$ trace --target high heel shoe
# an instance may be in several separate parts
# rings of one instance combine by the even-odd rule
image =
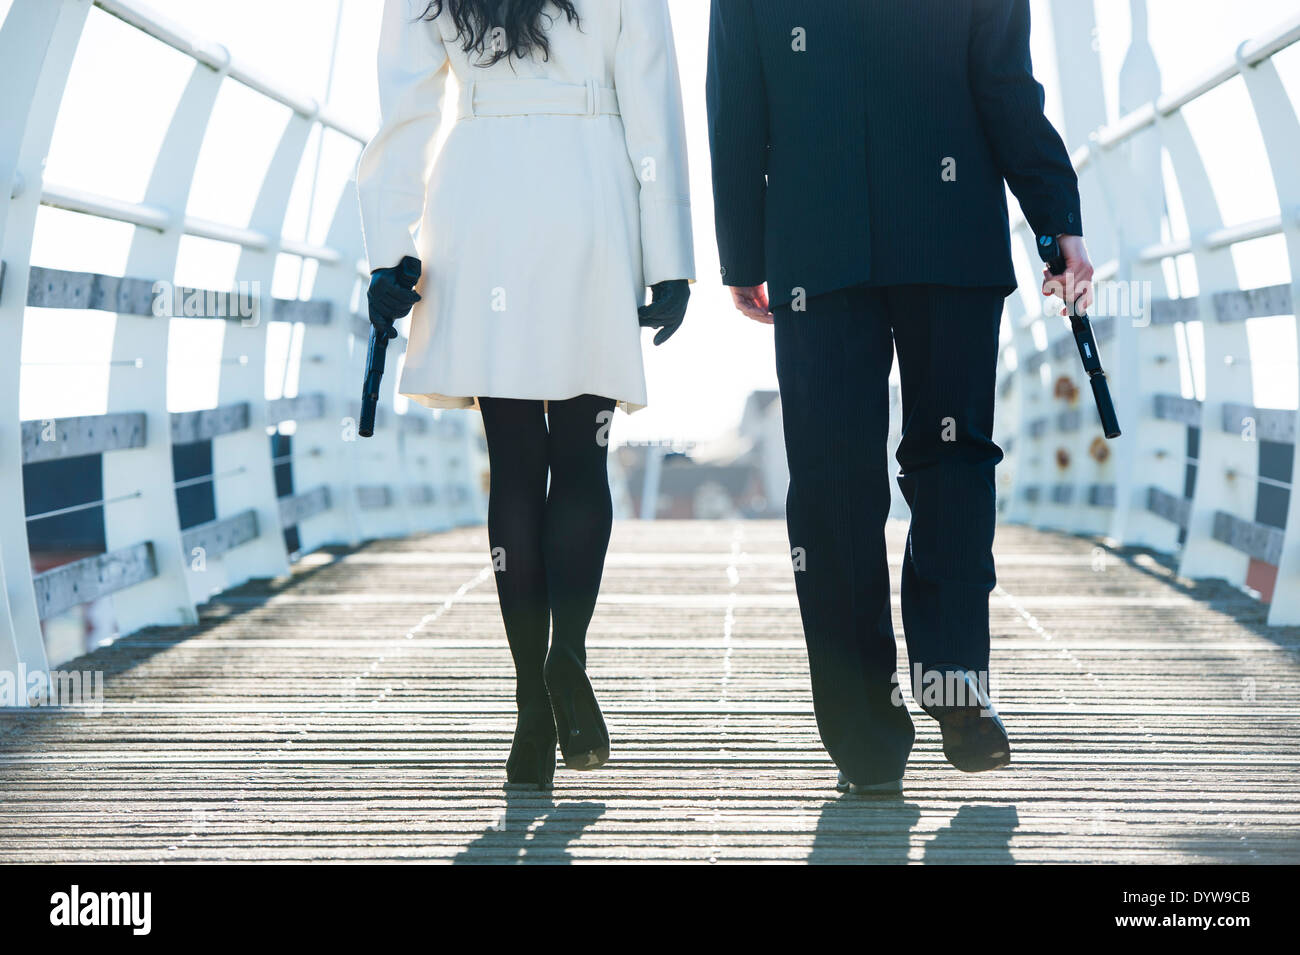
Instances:
[[[582,663],[570,652],[553,646],[545,662],[545,678],[552,705],[560,749],[567,767],[576,770],[596,769],[608,761],[610,749],[608,730]]]
[[[526,790],[547,791],[552,790],[556,759],[556,729],[550,709],[520,712],[507,765],[507,781],[503,787],[507,790]]]

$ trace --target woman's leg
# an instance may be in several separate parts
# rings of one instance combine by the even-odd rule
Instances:
[[[551,484],[546,503],[543,542],[547,583],[553,622],[553,639],[545,671],[561,751],[569,768],[583,770],[598,768],[609,759],[609,733],[585,670],[585,639],[598,594],[612,522],[612,507],[606,469],[608,435],[614,401],[589,395],[572,399],[549,402],[549,455]]]
[[[549,402],[549,430],[548,457],[551,479],[546,503],[543,543],[547,585],[553,624],[553,644],[570,652],[577,661],[585,665],[585,638],[598,595],[612,524],[612,504],[607,471],[607,455],[610,427],[616,402],[602,397],[586,395],[571,399]]]
[[[547,482],[547,428],[541,401],[480,398],[490,463],[488,530],[498,592],[507,637],[517,672],[517,702],[521,713],[538,710],[549,714],[549,703],[542,672],[548,648],[550,614],[543,551],[543,532]]]

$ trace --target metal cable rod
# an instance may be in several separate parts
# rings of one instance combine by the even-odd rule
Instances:
[[[1293,483],[1257,474],[1231,468],[1224,468],[1223,472],[1225,479],[1253,481],[1260,484],[1290,491],[1293,487]]]
[[[39,362],[23,361],[21,367],[55,367],[78,366],[91,366],[100,367],[113,366],[143,368],[145,364],[144,358],[124,359],[100,361],[96,360],[74,360]]]
[[[270,460],[273,465],[278,465],[288,463],[305,458],[315,457],[319,457],[322,453],[319,448],[313,448],[302,452],[293,452],[289,454],[274,457]]]
[[[238,365],[243,366],[248,364],[249,356],[245,355],[228,357],[214,360],[195,360],[187,361],[171,358],[167,361],[168,366],[191,367],[210,367],[214,365]],[[209,409],[196,409],[200,410],[211,410]],[[195,319],[201,321],[204,319]]]
[[[27,516],[25,521],[30,522],[101,507],[110,504],[140,498],[143,492],[137,490],[132,493],[112,498],[98,500]]]
[[[219,473],[206,475],[174,482],[173,486],[177,489],[181,489],[214,482],[218,479],[247,473],[247,469],[244,465],[240,467]]]

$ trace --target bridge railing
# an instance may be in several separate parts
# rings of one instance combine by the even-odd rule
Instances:
[[[356,420],[367,336],[357,205],[352,187],[342,189],[324,246],[283,234],[295,178],[312,173],[303,159],[313,132],[329,129],[360,145],[366,137],[313,99],[298,97],[133,0],[94,0],[93,6],[194,61],[157,153],[142,202],[127,202],[44,180],[44,161],[93,0],[14,0],[0,30],[0,183],[7,183],[0,219],[0,385],[0,673],[39,672],[60,661],[47,659],[41,623],[86,602],[110,596],[118,632],[194,621],[196,604],[215,592],[249,579],[287,574],[291,552],[478,521],[482,513],[477,432],[462,413],[432,414],[414,405],[399,415],[393,402],[396,374],[389,373],[375,439],[357,440]],[[265,169],[249,222],[214,222],[185,214],[218,92],[231,82],[290,109],[291,116]],[[50,309],[92,309],[113,323],[104,414],[20,421],[23,330],[65,314]],[[41,205],[133,226],[123,274],[94,274],[31,264],[33,237]],[[166,400],[172,315],[222,323],[217,405],[206,410],[173,412]],[[28,529],[33,523],[87,510],[103,513],[103,552],[33,574]],[[210,238],[239,248],[234,290],[173,287],[182,237]],[[35,512],[23,502],[42,465],[63,459],[102,473],[102,491],[97,497]],[[288,323],[299,346],[297,390],[267,401],[268,334],[277,323]],[[268,293],[281,253],[316,264],[311,299],[272,298]],[[176,455],[205,442],[212,463],[198,475],[178,477]],[[177,496],[208,488],[211,520],[185,520]],[[389,369],[397,368],[405,337],[390,345]]]
[[[1299,18],[1237,48],[1235,55],[1181,91],[1159,97],[1098,132],[1074,156],[1084,190],[1102,196],[1109,232],[1099,244],[1118,250],[1113,260],[1099,267],[1097,331],[1125,434],[1116,442],[1105,442],[1068,326],[1012,298],[1009,304],[1010,337],[1004,338],[1000,382],[1002,418],[999,439],[1009,453],[1001,501],[1004,518],[1035,525],[1105,535],[1120,543],[1178,553],[1180,573],[1191,578],[1220,577],[1255,590],[1270,602],[1270,623],[1300,624],[1300,498],[1292,487],[1300,470],[1298,401],[1287,408],[1255,407],[1256,388],[1280,361],[1294,366],[1297,354],[1271,355],[1268,364],[1252,361],[1246,321],[1256,318],[1288,316],[1294,333],[1300,284],[1300,123],[1272,58],[1300,40]],[[1202,154],[1188,127],[1184,108],[1240,76],[1259,126],[1279,204],[1278,215],[1226,226]],[[1268,236],[1284,237],[1291,282],[1264,288],[1242,288],[1233,257],[1233,247]],[[1022,284],[1039,285],[1033,235],[1022,220],[1013,230],[1022,258]],[[1170,184],[1181,198],[1188,234],[1172,237],[1164,205]],[[1188,382],[1187,368],[1198,369],[1197,353],[1205,355],[1199,381]],[[1194,295],[1175,277],[1194,270]],[[1162,150],[1176,181],[1164,182]]]

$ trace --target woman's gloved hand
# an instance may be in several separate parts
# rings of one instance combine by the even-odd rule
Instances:
[[[661,282],[652,286],[652,303],[638,309],[640,327],[661,329],[654,339],[654,345],[662,345],[679,329],[684,319],[690,295],[690,286],[688,281],[683,279]]]
[[[395,267],[372,270],[368,296],[370,322],[380,334],[389,339],[396,338],[398,333],[393,324],[410,313],[415,303],[421,301],[421,296],[413,290],[421,271],[420,261],[408,255]]]

